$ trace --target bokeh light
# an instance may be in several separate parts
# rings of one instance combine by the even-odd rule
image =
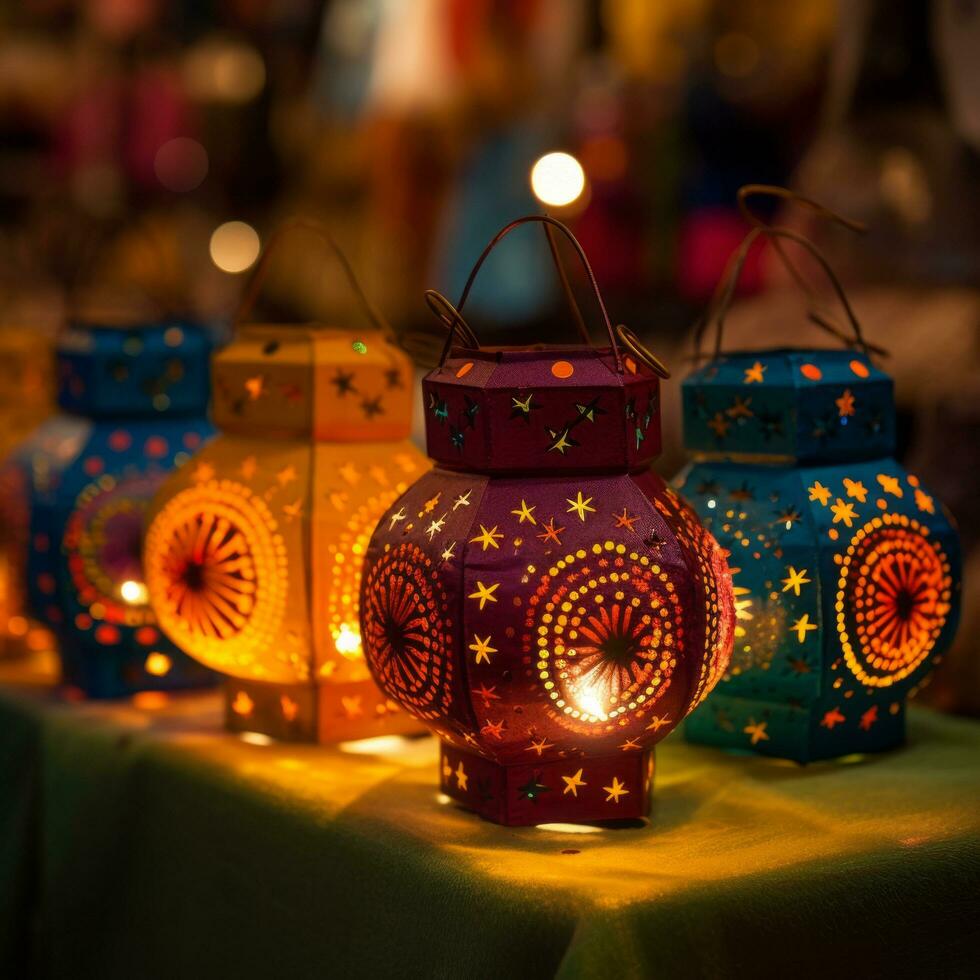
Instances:
[[[201,101],[234,104],[245,104],[256,98],[265,86],[266,70],[261,54],[249,45],[229,39],[213,38],[201,42],[189,51],[184,62],[184,79],[190,94]]]
[[[536,198],[544,204],[559,207],[569,205],[580,197],[585,187],[585,173],[579,161],[566,152],[551,152],[538,159],[531,171],[531,188]]]
[[[224,272],[233,273],[240,273],[248,269],[256,260],[259,254],[261,245],[259,237],[254,228],[242,221],[230,221],[222,224],[215,229],[210,238],[210,255],[215,265]]]
[[[171,191],[185,193],[196,189],[204,180],[208,172],[209,162],[207,152],[201,144],[192,138],[178,137],[162,144],[155,155],[154,162],[154,171],[162,186]]]

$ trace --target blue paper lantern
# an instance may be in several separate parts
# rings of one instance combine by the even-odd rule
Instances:
[[[174,323],[127,329],[79,324],[64,332],[57,349],[59,413],[44,424],[14,454],[7,465],[22,473],[25,498],[20,509],[29,523],[30,535],[25,586],[31,613],[54,629],[60,649],[64,682],[92,697],[115,697],[146,690],[167,690],[211,684],[215,676],[170,643],[157,628],[144,585],[140,556],[145,508],[168,474],[214,433],[207,418],[210,342],[201,327]]]
[[[702,707],[687,720],[686,733],[691,741],[745,749],[802,762],[888,748],[903,742],[905,701],[953,641],[959,612],[960,556],[956,532],[939,502],[892,458],[895,440],[894,384],[860,352],[782,349],[721,355],[683,382],[684,445],[694,460],[676,483],[730,557],[738,614],[734,652],[727,674]]]

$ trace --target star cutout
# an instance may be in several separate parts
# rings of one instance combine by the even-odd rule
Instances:
[[[250,715],[254,708],[254,701],[249,697],[245,691],[238,690],[231,704],[232,710],[240,716],[245,717]]]
[[[537,798],[541,793],[549,791],[550,788],[538,782],[538,776],[534,775],[525,785],[518,788],[521,798],[529,799],[532,803],[536,802]]]
[[[788,578],[782,580],[783,584],[783,593],[793,589],[795,596],[801,595],[801,586],[810,583],[810,579],[806,578],[807,570],[805,569],[798,571],[792,565],[787,566]]]
[[[720,410],[708,421],[707,425],[715,434],[719,440],[725,437],[731,424]]]
[[[834,516],[833,523],[843,522],[847,528],[852,527],[853,520],[858,516],[852,504],[843,500],[838,497],[835,504],[831,506],[831,510]]]
[[[547,451],[557,451],[563,456],[568,448],[576,447],[580,444],[569,437],[569,429],[565,428],[560,434],[554,430],[549,429],[547,430],[552,440],[552,444],[549,446]]]
[[[872,726],[878,719],[878,705],[873,705],[860,716],[859,727],[865,731],[869,731]]]
[[[541,408],[541,406],[533,404],[534,393],[532,392],[523,400],[516,397],[512,396],[512,410],[510,415],[510,419],[521,418],[528,423],[530,422],[530,413]]]
[[[614,514],[614,528],[624,528],[632,532],[636,533],[633,525],[639,520],[639,516],[630,516],[625,506],[622,514]]]
[[[764,740],[770,740],[766,730],[767,726],[767,722],[763,721],[756,723],[753,718],[749,718],[749,722],[743,729],[743,733],[750,736],[750,741],[753,746]]]
[[[430,541],[432,541],[435,534],[443,529],[448,514],[443,514],[441,518],[432,521],[426,530],[426,532],[429,536]]]
[[[465,433],[460,429],[453,425],[450,425],[450,440],[453,447],[462,452],[465,440]]]
[[[498,589],[500,582],[486,587],[481,581],[477,581],[477,591],[471,594],[467,598],[479,600],[479,610],[483,610],[487,602],[492,602],[496,603],[498,601],[493,593]]]
[[[915,488],[914,494],[915,504],[920,511],[931,514],[935,513],[933,498],[919,488]]]
[[[536,752],[539,758],[547,749],[554,747],[553,743],[547,743],[546,739],[543,738],[536,742],[532,738],[530,746],[529,745],[524,751],[532,751]]]
[[[734,419],[749,418],[753,417],[753,413],[749,406],[753,398],[749,397],[744,399],[735,394],[733,404],[726,409],[726,413],[729,417]]]
[[[496,524],[492,529],[488,530],[482,523],[480,526],[481,534],[470,540],[470,543],[480,543],[484,552],[490,547],[496,549],[500,549],[496,539],[502,539],[505,534],[498,532]]]
[[[460,506],[470,506],[470,496],[473,490],[468,490],[465,494],[461,494],[455,498],[453,505],[453,511],[457,510]]]
[[[804,643],[808,631],[818,630],[818,624],[810,622],[808,613],[805,614],[794,622],[790,628],[790,632],[797,632],[799,643]]]
[[[403,506],[397,512],[390,517],[389,526],[389,530],[393,529],[395,524],[406,519],[407,515]]]
[[[657,732],[663,727],[669,724],[670,720],[668,715],[662,716],[653,716],[649,725],[646,726],[646,730],[650,730]]]
[[[441,554],[441,556],[444,561],[451,561],[455,556],[455,549],[457,542],[453,541]]]
[[[475,428],[475,419],[479,409],[479,404],[466,395],[464,395],[465,406],[463,414],[467,423],[467,427],[471,428]]]
[[[297,479],[296,468],[290,465],[285,467],[276,474],[277,481],[280,487],[284,487]]]
[[[499,651],[490,645],[493,636],[489,635],[483,640],[478,635],[474,634],[473,641],[468,648],[476,653],[474,664],[486,663],[490,665],[491,661],[490,655]]]
[[[845,717],[836,706],[826,713],[820,723],[821,726],[831,730],[837,725],[846,721]]]
[[[381,403],[381,396],[379,395],[372,399],[364,398],[361,403],[361,408],[364,413],[366,418],[371,419],[377,415],[384,414],[384,410]]]
[[[831,493],[829,489],[821,484],[818,480],[808,488],[810,501],[818,501],[823,507],[828,504]]]
[[[754,489],[748,485],[747,481],[743,481],[741,486],[733,489],[729,489],[728,494],[732,500],[743,501],[754,501]]]
[[[398,368],[392,368],[385,371],[386,386],[390,389],[399,389],[403,387],[401,374]]]
[[[483,699],[484,707],[488,707],[491,701],[500,700],[500,696],[495,693],[496,687],[488,687],[483,683],[479,688],[471,689],[471,693]]]
[[[715,480],[711,480],[709,481],[704,481],[697,486],[696,493],[700,495],[717,495],[721,489],[720,484]]]
[[[899,498],[903,498],[903,490],[897,478],[884,474],[877,474],[877,481],[881,486],[884,492],[889,493]]]
[[[430,394],[430,408],[433,412],[434,417],[442,424],[448,419],[448,404],[446,401],[437,399],[434,394]]]
[[[805,659],[789,657],[787,659],[791,669],[796,675],[805,675],[812,672],[810,665]]]
[[[607,793],[606,802],[614,802],[618,804],[620,796],[629,795],[629,790],[625,788],[625,783],[621,782],[615,775],[612,780],[611,786],[606,786],[602,789]]]
[[[651,527],[649,532],[643,540],[645,545],[650,548],[659,549],[666,542],[657,533],[655,528]]]
[[[359,481],[361,476],[354,463],[348,463],[338,469],[338,472],[349,485],[356,485]]]
[[[599,397],[601,396],[596,396],[592,401],[587,404],[582,404],[576,403],[575,407],[578,412],[581,419],[585,419],[594,423],[596,415],[606,414],[606,411],[598,407]]]
[[[855,398],[850,389],[845,389],[841,396],[835,400],[839,413],[839,417],[844,418],[855,415]]]
[[[627,739],[625,742],[618,746],[622,751],[641,750],[642,748],[637,739]]]
[[[468,775],[465,771],[463,762],[461,759],[455,772],[458,788],[465,792],[468,788]]]
[[[762,383],[764,380],[764,374],[768,367],[757,360],[750,368],[744,370],[744,384],[757,383]]]
[[[776,514],[776,518],[772,524],[781,524],[786,531],[791,530],[794,525],[802,520],[802,515],[796,508],[791,506]]]
[[[302,498],[292,503],[283,505],[283,512],[290,521],[291,521],[302,516]]]
[[[576,773],[570,776],[561,776],[562,780],[565,782],[566,786],[562,794],[565,795],[571,792],[573,796],[577,798],[577,788],[588,785],[582,778],[583,774],[583,768],[580,768]]]
[[[257,461],[255,456],[248,456],[242,463],[240,470],[241,475],[245,480],[250,481],[255,475],[257,471]]]
[[[352,372],[345,372],[339,369],[330,381],[336,387],[338,396],[342,397],[349,393],[357,393],[357,389],[353,385],[354,376]]]
[[[528,506],[522,497],[519,509],[512,510],[511,514],[517,516],[519,520],[519,524],[523,524],[527,521],[533,525],[537,523],[533,515],[533,511],[537,505]]]
[[[355,696],[341,696],[341,703],[347,718],[351,719],[363,715],[362,696],[357,695]]]
[[[585,522],[586,516],[586,512],[595,512],[595,508],[589,506],[593,498],[591,497],[584,499],[580,490],[578,490],[576,500],[566,498],[567,503],[571,505],[566,511],[570,513],[574,512],[579,516],[581,521]]]
[[[260,398],[265,392],[265,381],[263,376],[259,375],[246,380],[244,386],[250,400],[254,401]]]
[[[504,720],[494,723],[489,721],[480,728],[482,736],[495,738],[499,740],[503,739]]]
[[[559,535],[566,530],[564,527],[555,527],[554,520],[554,516],[547,522],[542,525],[543,529],[543,533],[536,536],[545,543],[551,541],[560,546],[561,542]]]
[[[848,497],[853,498],[862,503],[866,502],[868,491],[864,486],[862,482],[844,478],[843,483]]]
[[[441,491],[434,496],[425,501],[423,508],[423,513],[432,513],[441,499]],[[421,516],[420,512],[419,516]]]

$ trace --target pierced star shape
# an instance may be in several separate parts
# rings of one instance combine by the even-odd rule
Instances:
[[[472,539],[470,539],[470,543],[480,543],[484,552],[490,547],[496,549],[500,549],[496,539],[502,539],[505,535],[499,531],[496,525],[491,529],[488,530],[482,523],[480,526],[481,533]]]
[[[470,496],[473,490],[467,490],[465,494],[461,494],[456,497],[453,504],[453,511],[457,510],[460,506],[470,506]]]
[[[920,488],[916,488],[914,492],[914,499],[917,507],[920,511],[935,514],[935,508],[933,498],[927,494]]]
[[[468,428],[475,428],[475,420],[479,410],[479,404],[468,396],[464,395],[465,408],[463,414]]]
[[[782,525],[787,530],[791,530],[794,525],[802,520],[802,514],[794,507],[790,506],[781,511],[776,513],[776,519],[771,523]]]
[[[660,728],[670,724],[669,716],[666,714],[662,716],[652,716],[650,723],[646,726],[646,730],[651,730],[655,732],[659,732]]]
[[[465,792],[468,788],[468,775],[465,771],[463,762],[461,759],[455,772],[458,788]]]
[[[826,487],[822,485],[819,481],[815,481],[808,489],[809,493],[809,501],[817,501],[823,506],[827,506],[832,492]]]
[[[480,729],[481,733],[486,737],[492,737],[502,741],[503,737],[504,722],[503,719],[495,723],[488,720]]]
[[[830,507],[833,514],[833,524],[843,522],[847,528],[852,527],[853,520],[858,516],[852,504],[843,500],[838,497],[835,504]]]
[[[550,788],[544,785],[539,782],[539,776],[536,774],[525,784],[517,789],[521,797],[535,803],[537,799],[542,793],[550,791]]]
[[[855,481],[844,477],[843,482],[848,498],[853,498],[862,503],[866,502],[868,491],[861,481]]]
[[[528,522],[535,526],[537,522],[533,515],[533,511],[536,509],[536,505],[527,505],[526,501],[522,498],[518,509],[514,509],[510,513],[518,517],[518,523],[521,524]]]
[[[800,596],[802,586],[812,581],[806,577],[807,569],[797,570],[791,565],[787,567],[788,577],[782,580],[783,586],[782,592],[788,592],[791,588],[796,596]]]
[[[846,721],[846,718],[836,706],[825,713],[820,723],[821,726],[831,730],[837,725]]]
[[[349,393],[358,393],[353,383],[354,375],[352,372],[345,372],[339,369],[331,379],[331,383],[336,387],[338,396],[342,397]]]
[[[595,508],[589,505],[594,498],[590,497],[583,499],[582,491],[579,490],[575,500],[566,498],[567,503],[571,506],[567,509],[568,514],[573,512],[577,514],[582,522],[585,522],[587,512],[595,512]]]
[[[728,429],[731,427],[731,423],[725,416],[723,412],[719,411],[707,422],[707,426],[713,431],[719,440],[723,439],[727,434]]]
[[[641,750],[642,747],[637,739],[627,739],[625,742],[618,746],[622,751]]]
[[[757,383],[763,383],[765,372],[768,366],[756,361],[750,368],[744,369],[744,384]]]
[[[280,470],[276,475],[276,479],[280,487],[284,487],[297,479],[297,474],[294,466],[289,465]]]
[[[499,651],[491,646],[492,636],[488,634],[486,638],[482,639],[476,634],[474,634],[472,643],[468,646],[468,649],[475,652],[474,664],[486,663],[490,665],[491,661],[490,655]]]
[[[386,384],[389,389],[398,389],[403,387],[401,373],[398,368],[391,368],[384,371]]]
[[[811,673],[812,669],[809,663],[805,659],[797,657],[788,657],[787,660],[792,671],[798,675],[805,675]]]
[[[486,587],[481,581],[477,581],[477,591],[468,595],[468,598],[478,600],[480,610],[483,610],[487,602],[491,602],[495,603],[499,600],[493,594],[499,587],[500,583],[496,583]]]
[[[747,481],[743,481],[740,487],[729,489],[728,494],[732,500],[743,501],[753,501],[755,490],[748,485]]]
[[[484,707],[488,707],[491,701],[500,700],[500,696],[496,694],[496,686],[488,688],[485,684],[481,684],[479,688],[475,688],[471,689],[471,693],[483,699]]]
[[[455,556],[455,549],[458,542],[454,541],[441,553],[441,558],[445,561],[451,561]]]
[[[803,616],[796,620],[790,628],[790,631],[796,633],[800,644],[804,643],[807,633],[818,629],[818,624],[809,622],[809,613],[804,613]]]
[[[752,401],[752,397],[742,398],[735,394],[732,405],[724,411],[730,418],[735,419],[751,418],[754,414],[750,407]]]
[[[904,494],[903,489],[897,478],[886,474],[878,474],[876,478],[878,483],[880,484],[884,492],[891,494],[896,497],[902,498]]]
[[[532,391],[523,400],[515,396],[512,396],[512,407],[510,419],[519,418],[523,419],[526,423],[530,423],[531,411],[538,410],[543,406],[533,404],[534,394]]]
[[[632,516],[628,514],[628,509],[624,506],[623,514],[614,514],[614,528],[624,528],[635,533],[634,524],[640,519],[639,516]]]
[[[860,716],[859,727],[865,731],[869,731],[874,723],[878,720],[878,705],[873,705]]]
[[[598,407],[600,396],[596,396],[587,404],[582,404],[576,403],[575,407],[579,414],[579,418],[587,420],[594,423],[596,415],[606,414],[605,410]]]
[[[379,395],[372,398],[364,398],[361,403],[361,408],[366,418],[371,419],[376,416],[384,413],[381,396]]]
[[[541,525],[544,532],[536,536],[545,543],[551,541],[557,545],[561,546],[560,534],[565,531],[565,527],[555,527],[555,520],[553,516],[549,521]]]
[[[567,427],[559,433],[555,430],[549,429],[547,430],[552,442],[548,447],[547,452],[557,451],[563,456],[567,449],[579,446],[579,442],[569,437],[569,430]]]
[[[566,785],[563,791],[563,795],[570,793],[577,798],[577,788],[588,785],[583,779],[583,768],[579,768],[577,772],[570,776],[561,776]]]
[[[429,536],[429,540],[432,541],[435,534],[443,529],[448,514],[443,514],[438,520],[434,519],[426,529],[426,532]]]
[[[849,389],[845,389],[839,398],[835,399],[835,403],[838,409],[839,415],[842,419],[855,415],[855,397]]]
[[[743,733],[749,735],[751,744],[756,745],[759,741],[770,740],[766,730],[767,726],[767,722],[763,721],[756,723],[751,717],[748,724],[743,729]]]
[[[621,782],[617,776],[613,776],[611,785],[602,788],[607,793],[606,802],[613,802],[618,803],[621,796],[628,795],[630,791],[626,788],[625,782]]]
[[[535,751],[538,757],[542,756],[543,752],[550,748],[554,747],[554,743],[548,743],[543,737],[537,741],[531,740],[531,744],[525,748],[525,751]]]
[[[389,530],[393,529],[395,524],[406,519],[407,515],[403,506],[397,512],[390,517],[389,522]]]

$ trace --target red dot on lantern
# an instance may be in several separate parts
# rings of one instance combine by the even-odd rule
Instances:
[[[56,584],[54,577],[49,573],[41,573],[37,579],[37,585],[41,592],[47,595],[55,594]]]
[[[183,441],[184,446],[188,449],[195,449],[201,445],[201,435],[195,432],[189,432],[184,434]]]
[[[870,372],[868,366],[862,361],[855,359],[850,362],[849,366],[853,373],[858,377],[863,378],[867,378]]]
[[[118,452],[122,452],[128,449],[132,443],[131,435],[126,430],[116,430],[110,435],[108,440],[110,448]]]
[[[561,360],[553,363],[551,370],[552,375],[559,379],[566,379],[572,376],[574,372],[574,366],[568,361]]]
[[[144,451],[147,456],[151,458],[160,458],[166,456],[168,452],[168,442],[162,437],[158,436],[154,436],[147,439],[144,447]]]
[[[78,629],[87,630],[92,626],[92,618],[86,613],[79,613],[75,618],[75,625]]]
[[[95,638],[97,642],[103,645],[114,645],[119,643],[121,637],[120,632],[115,626],[107,624],[101,624],[95,631]]]
[[[104,468],[104,462],[99,456],[87,457],[83,465],[85,473],[90,476],[95,476],[101,473]]]
[[[461,378],[468,374],[472,369],[474,365],[473,362],[468,362],[464,364],[457,370],[456,375],[457,378]]]
[[[819,381],[822,377],[822,372],[818,366],[808,363],[801,366],[800,370],[803,376],[812,381]]]
[[[137,630],[135,637],[137,642],[141,645],[147,646],[156,643],[159,637],[158,631],[154,628],[150,626],[144,626]]]

